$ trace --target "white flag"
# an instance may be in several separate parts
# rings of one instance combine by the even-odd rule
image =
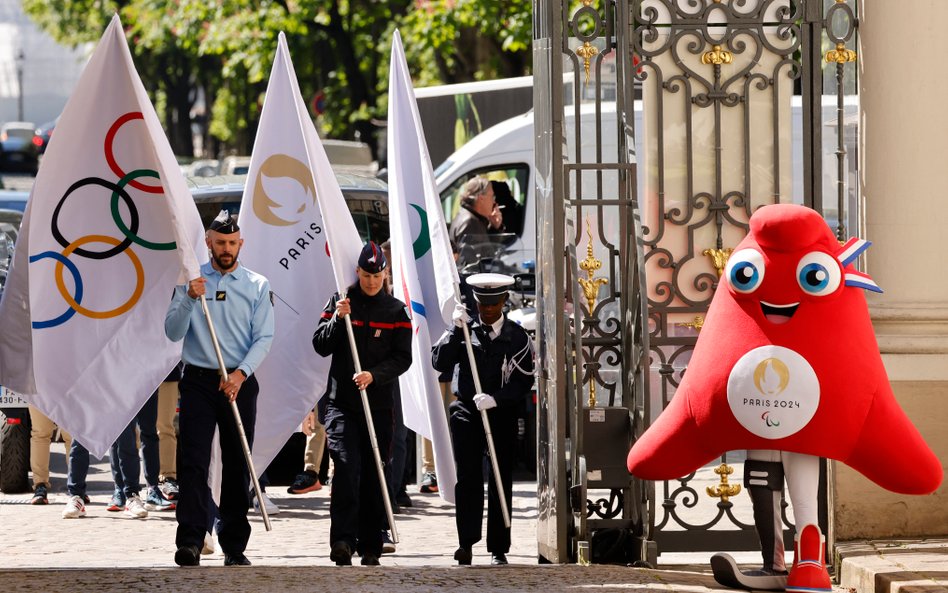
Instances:
[[[445,500],[453,503],[456,474],[447,420],[436,372],[431,365],[432,336],[439,337],[452,323],[451,317],[457,301],[458,275],[426,145],[411,81],[399,33],[394,34],[390,64],[388,115],[389,209],[394,293],[409,305],[415,334],[412,367],[399,377],[405,426],[432,440],[440,495]]]
[[[135,69],[119,19],[115,16],[103,35],[64,110],[33,187],[15,254],[14,268],[0,310],[0,383],[22,394],[94,454],[101,457],[180,358],[181,347],[164,336],[164,317],[176,282],[199,276],[200,262],[195,250],[206,259],[199,216],[156,114]]]
[[[355,280],[355,270],[361,248],[361,240],[302,98],[284,35],[280,33],[241,205],[239,223],[246,244],[239,257],[245,266],[268,277],[273,294],[276,330],[270,352],[256,373],[260,388],[253,450],[255,470],[262,473],[325,390],[331,359],[315,354],[311,340],[324,307],[336,290],[332,277],[342,278],[344,288]],[[328,246],[328,226],[339,245]],[[334,262],[341,269],[337,277]]]

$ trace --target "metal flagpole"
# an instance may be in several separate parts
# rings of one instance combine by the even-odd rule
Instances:
[[[399,541],[390,499],[382,463],[367,393],[365,389],[359,389],[371,445],[377,470],[379,483],[381,487],[385,509],[391,531],[392,543],[398,543]],[[357,375],[362,372],[350,315],[344,317],[355,371]],[[346,295],[342,293],[340,298],[345,299]]]
[[[231,408],[234,416],[245,458],[264,522],[267,532],[272,530],[268,514],[264,504],[260,486],[253,464],[251,452],[248,443],[244,427],[235,400],[230,400]],[[228,374],[207,304],[205,295],[201,295],[201,303],[217,358],[224,382],[228,381]]]
[[[480,410],[481,417],[484,429],[496,487],[500,501],[505,527],[510,528],[511,522],[504,489],[501,477],[491,430],[486,410]],[[471,342],[469,329],[466,323],[461,325],[464,336],[466,348],[473,379],[475,386],[476,393],[483,393]],[[458,285],[454,285],[456,301],[460,304],[461,300]]]

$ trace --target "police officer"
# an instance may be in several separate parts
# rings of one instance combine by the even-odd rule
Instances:
[[[330,558],[338,565],[350,565],[353,550],[362,555],[362,565],[378,565],[382,549],[382,530],[386,516],[383,499],[359,389],[366,389],[373,420],[380,458],[389,460],[394,428],[393,393],[397,378],[411,366],[411,323],[403,303],[388,294],[384,288],[387,262],[379,246],[370,241],[362,250],[357,265],[358,282],[349,287],[345,298],[335,294],[326,306],[313,337],[313,347],[318,354],[332,357],[325,400],[325,425],[331,457],[334,463],[330,508]],[[345,316],[350,316],[362,372],[355,372],[345,321]]]
[[[483,464],[488,448],[480,410],[487,412],[508,510],[512,502],[512,471],[519,412],[534,383],[533,343],[522,327],[506,319],[503,310],[513,278],[500,274],[475,274],[468,278],[479,313],[477,320],[470,320],[466,308],[459,304],[454,314],[455,326],[445,333],[433,347],[433,365],[436,371],[453,373],[452,387],[458,399],[449,405],[450,426],[457,469],[456,502],[456,518],[459,546],[453,557],[462,565],[471,565],[473,545],[480,540],[483,515]],[[490,478],[488,488],[487,550],[492,553],[492,565],[507,564],[506,555],[510,547],[510,529],[505,526],[495,482]],[[483,392],[476,393],[462,329],[462,324],[468,324],[474,356]]]
[[[220,547],[225,554],[225,566],[251,564],[244,554],[251,530],[247,519],[249,475],[230,401],[235,401],[250,445],[253,440],[258,386],[254,373],[268,352],[274,335],[274,316],[268,279],[239,265],[238,256],[243,243],[236,220],[225,210],[212,222],[206,235],[211,261],[201,267],[201,276],[176,288],[165,319],[165,334],[173,341],[183,340],[184,373],[180,385],[179,443],[181,455],[178,461],[179,495],[176,514],[178,523],[175,562],[182,566],[198,566],[208,522],[210,493],[207,483],[214,427],[219,430],[222,459],[222,480],[218,534]],[[200,296],[205,294],[228,375],[226,382],[220,374],[218,362],[200,302]]]

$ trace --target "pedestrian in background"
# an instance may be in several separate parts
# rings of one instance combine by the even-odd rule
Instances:
[[[243,243],[236,220],[225,209],[211,224],[205,238],[212,260],[201,267],[201,276],[176,288],[165,319],[165,332],[172,341],[184,340],[182,358],[186,366],[180,386],[181,398],[179,421],[180,457],[178,461],[179,489],[175,562],[181,566],[198,566],[211,511],[208,476],[214,428],[218,427],[222,460],[222,476],[219,512],[218,543],[225,555],[225,566],[251,564],[244,554],[251,530],[247,517],[249,506],[249,474],[231,404],[236,402],[248,442],[252,447],[258,385],[254,373],[268,353],[274,334],[274,316],[269,283],[266,278],[240,265],[239,252]],[[207,323],[199,301],[205,294],[228,375],[226,382],[221,375]]]
[[[36,505],[48,505],[48,491],[50,487],[49,466],[51,444],[56,424],[44,414],[32,405],[28,406],[31,423],[30,456],[30,462],[34,488],[34,494],[29,504]],[[65,443],[65,451],[68,458],[71,445],[71,437],[67,432],[59,429]]]
[[[174,424],[175,419],[178,413],[179,395],[179,385],[183,372],[183,363],[179,362],[156,391],[158,398],[158,405],[156,425],[159,441],[159,483],[161,492],[167,500],[174,501],[178,495],[177,472],[177,434]]]

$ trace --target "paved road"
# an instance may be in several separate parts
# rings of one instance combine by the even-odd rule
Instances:
[[[25,174],[9,174],[5,173],[0,175],[0,180],[4,189],[23,191],[29,191],[32,187],[35,178],[33,176]]]
[[[270,487],[270,496],[282,509],[272,520],[273,531],[266,533],[260,516],[253,516],[253,530],[247,554],[255,566],[248,568],[223,568],[221,553],[203,557],[201,568],[180,569],[173,564],[175,519],[172,513],[154,513],[142,521],[104,510],[112,488],[107,463],[93,463],[89,478],[91,502],[86,519],[62,520],[65,458],[59,443],[52,454],[53,495],[48,506],[35,507],[28,504],[29,495],[0,495],[0,581],[3,591],[176,591],[187,590],[226,591],[329,590],[344,592],[510,591],[686,591],[690,592],[727,591],[716,586],[705,561],[689,566],[660,566],[660,571],[617,566],[537,565],[535,531],[537,512],[534,484],[515,483],[513,510],[513,544],[509,567],[491,567],[483,542],[474,548],[474,567],[456,567],[452,555],[456,545],[453,508],[434,494],[421,494],[412,489],[413,506],[396,517],[400,538],[396,554],[382,556],[383,567],[334,567],[328,556],[328,494],[327,489],[301,496],[288,495],[283,487]]]

